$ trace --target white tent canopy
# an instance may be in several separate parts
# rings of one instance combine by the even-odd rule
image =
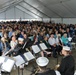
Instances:
[[[51,20],[55,20],[55,22],[60,22],[60,23],[64,22],[63,23],[68,21],[69,23],[71,19],[74,24],[76,20],[76,10],[75,6],[76,4],[76,0],[0,0],[0,17],[1,21],[3,18],[3,20],[10,19],[14,19],[14,20],[22,18],[20,19],[36,19],[47,20],[47,21]]]

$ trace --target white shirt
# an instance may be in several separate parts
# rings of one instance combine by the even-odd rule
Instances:
[[[58,37],[54,40],[56,40],[56,44],[58,45],[59,41]]]
[[[60,37],[59,40],[57,36],[56,41],[56,45],[58,45],[60,39],[61,43],[62,43],[62,39]]]
[[[56,42],[55,38],[51,38],[51,36],[48,40],[48,42],[51,46],[52,45],[56,44]]]
[[[11,49],[14,49],[15,47],[18,43],[16,40],[16,42],[12,41],[10,43]]]

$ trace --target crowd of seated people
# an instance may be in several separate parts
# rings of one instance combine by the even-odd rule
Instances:
[[[50,23],[49,21],[49,23],[45,23],[41,21],[30,21],[32,22],[26,21],[21,21],[17,22],[15,21],[11,21],[9,22],[1,22],[0,25],[0,55],[4,54],[6,52],[11,49],[14,49],[19,43],[18,39],[21,38],[23,38],[25,44],[26,41],[27,43],[25,47],[27,48],[33,45],[38,45],[43,42],[48,48],[51,48],[51,50],[46,50],[46,54],[47,52],[51,52],[52,51],[53,53],[53,57],[55,57],[56,59],[57,55],[57,51],[59,55],[62,49],[62,46],[68,46],[72,49],[71,43],[68,39],[69,37],[74,38],[72,37],[76,37],[76,25],[72,25],[71,23],[71,25],[61,24]],[[41,52],[42,56],[45,56],[42,54]]]

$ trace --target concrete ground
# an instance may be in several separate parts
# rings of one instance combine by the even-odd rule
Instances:
[[[32,61],[30,61],[28,66],[25,66],[24,71],[23,70],[23,75],[30,75],[31,73],[31,72],[33,65],[36,66],[37,66],[37,65],[34,60]],[[57,58],[49,57],[50,63],[49,61],[48,67],[54,69],[54,68],[57,63]],[[75,60],[75,64],[76,62],[76,50],[74,49],[73,48],[72,54]],[[19,69],[14,70],[14,68],[11,73],[11,75],[18,75],[18,70]],[[59,63],[61,60],[62,56],[59,56],[58,61]],[[22,75],[22,72],[21,74],[19,73],[21,75]],[[21,70],[20,69],[20,71],[21,71]]]

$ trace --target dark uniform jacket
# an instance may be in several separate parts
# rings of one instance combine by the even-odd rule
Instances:
[[[24,44],[17,44],[17,46],[15,48],[13,53],[16,53],[12,55],[16,56],[21,54],[25,54],[23,53],[27,52],[25,48],[25,46],[23,49]]]
[[[37,75],[56,75],[55,71],[53,70],[49,70],[51,69],[47,70],[46,72],[34,74]]]
[[[19,54],[24,54],[26,51],[25,46],[23,49],[24,44],[20,45],[22,44],[18,44],[18,47],[21,47],[20,51],[19,49]]]
[[[25,38],[27,39],[24,39],[24,43],[26,43],[25,47],[28,48],[32,46],[33,44],[33,43],[29,38]]]
[[[60,66],[58,70],[60,71],[61,75],[74,75],[75,65],[74,59],[73,59],[72,55],[67,55],[69,56],[64,57],[61,62]]]

